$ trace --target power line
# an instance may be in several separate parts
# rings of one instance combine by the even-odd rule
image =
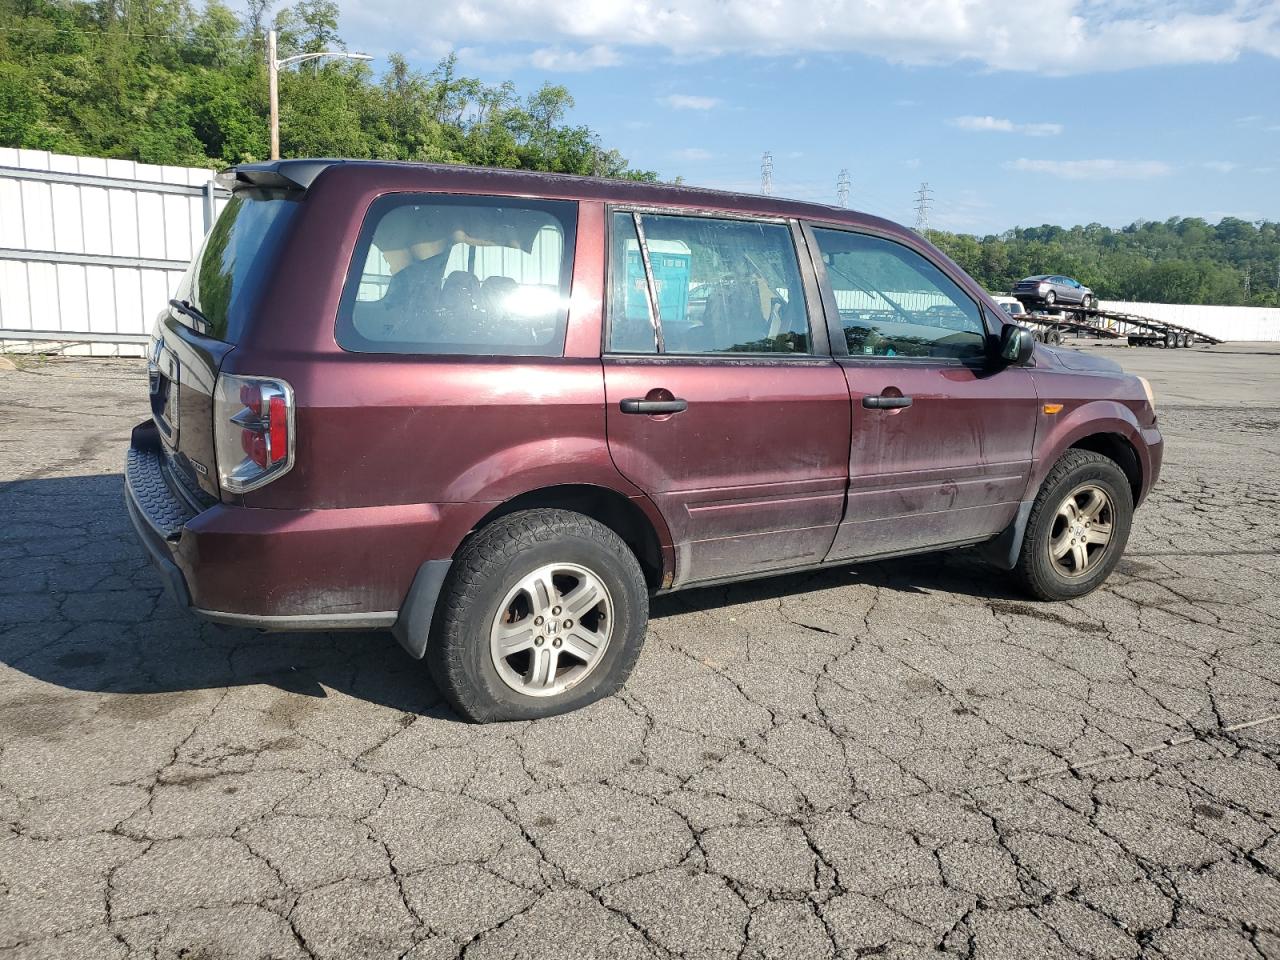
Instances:
[[[773,160],[771,152],[767,151],[762,155],[761,168],[761,181],[760,185],[761,193],[765,195],[772,195],[773,191]]]
[[[929,206],[933,199],[928,183],[922,182],[916,196],[916,209],[915,231],[922,235],[930,231],[929,218]]]
[[[848,168],[840,170],[837,181],[837,202],[840,207],[847,207],[850,190],[850,178]]]

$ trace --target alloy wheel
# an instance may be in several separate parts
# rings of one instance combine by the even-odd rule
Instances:
[[[1051,561],[1059,574],[1070,579],[1077,579],[1091,572],[1099,565],[1107,551],[1112,537],[1114,518],[1114,508],[1110,497],[1102,488],[1093,484],[1083,484],[1074,489],[1061,503],[1056,513],[1048,541],[1048,550]]]
[[[508,593],[499,607],[490,631],[490,657],[501,680],[514,691],[527,696],[546,697],[558,695],[584,680],[601,663],[612,635],[614,621],[612,597],[600,577],[584,566],[566,563],[546,564],[521,579]]]

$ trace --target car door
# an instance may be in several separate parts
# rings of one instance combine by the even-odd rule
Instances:
[[[677,556],[674,586],[819,563],[828,554],[842,515],[847,481],[850,412],[845,377],[830,353],[813,276],[801,272],[797,252],[798,227],[784,221],[614,209],[611,213],[606,342],[603,359],[608,447],[620,472],[649,495],[668,522]]]
[[[1078,286],[1074,281],[1067,277],[1057,275],[1054,279],[1058,300],[1065,303],[1078,303],[1081,295]]]
[[[898,237],[814,225],[806,227],[829,323],[833,352],[847,379],[852,405],[848,505],[828,559],[834,560],[880,556],[979,541],[999,533],[1014,517],[1031,475],[1037,397],[1027,369],[992,363],[989,352],[1000,324],[926,250]]]

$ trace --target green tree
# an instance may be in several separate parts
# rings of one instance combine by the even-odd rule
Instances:
[[[240,17],[222,0],[208,0],[198,7],[187,0],[0,0],[0,144],[162,163],[216,166],[263,158],[268,150],[264,35],[269,22],[279,33],[280,55],[345,48],[334,0],[300,0],[271,17],[269,0],[251,0]],[[410,68],[402,56],[392,54],[380,79],[365,65],[346,62],[312,62],[281,76],[281,134],[283,155],[338,155],[540,169],[654,180],[653,171],[634,171],[617,152],[604,148],[593,130],[569,123],[573,102],[567,88],[547,85],[522,100],[512,83],[488,84],[460,72],[456,55],[447,56],[425,75]]]

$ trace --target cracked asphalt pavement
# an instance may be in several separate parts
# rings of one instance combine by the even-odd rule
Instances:
[[[146,415],[145,370],[139,361],[61,361],[0,374],[0,956],[7,958],[516,958],[1116,957],[1280,958],[1280,352],[1229,345],[1209,351],[1106,350],[1154,380],[1167,442],[1164,478],[1137,519],[1127,558],[1103,590],[1072,604],[1031,603],[967,554],[922,557],[660,598],[637,671],[622,693],[576,714],[529,723],[471,727],[450,714],[420,665],[382,634],[263,635],[199,623],[168,601],[127,524],[119,477],[130,427]]]

